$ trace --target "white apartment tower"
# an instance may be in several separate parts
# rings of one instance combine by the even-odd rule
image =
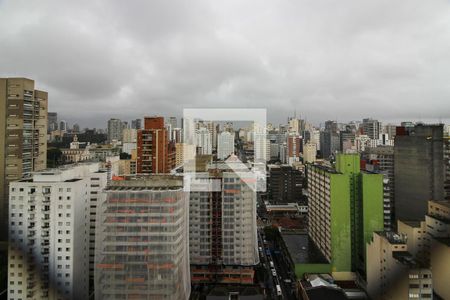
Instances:
[[[225,132],[221,132],[218,136],[218,144],[217,157],[219,160],[223,160],[227,158],[229,156],[234,153],[234,133],[231,133],[227,131],[223,131]]]
[[[87,299],[89,290],[89,226],[91,194],[100,188],[100,175],[96,175],[98,171],[98,163],[71,165],[64,168],[47,170],[33,174],[30,178],[10,183],[10,202],[8,276],[8,299]],[[98,176],[98,189],[93,183]]]
[[[122,131],[124,126],[123,125],[122,120],[113,118],[108,120],[108,142],[111,143],[114,141],[122,141]]]
[[[196,131],[196,146],[200,148],[199,149],[198,155],[199,154],[205,155],[212,154],[212,135],[210,131],[206,128],[202,127]]]

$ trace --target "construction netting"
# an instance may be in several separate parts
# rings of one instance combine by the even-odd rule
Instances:
[[[181,188],[168,190],[164,189],[108,189],[104,191],[101,202],[97,207],[95,272],[95,299],[175,299],[188,299],[190,294],[190,281],[188,243],[188,221],[189,195]]]

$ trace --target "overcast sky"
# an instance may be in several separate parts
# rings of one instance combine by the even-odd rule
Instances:
[[[397,0],[349,1],[323,0],[183,1],[176,0],[122,1],[44,1],[0,0],[0,76],[21,76],[35,79],[37,88],[49,91],[49,108],[71,123],[77,122],[83,126],[106,127],[106,119],[116,116],[125,120],[156,114],[181,116],[183,107],[263,107],[269,110],[268,120],[276,123],[285,121],[294,112],[317,124],[327,119],[342,121],[371,117],[383,120],[415,120],[448,121],[450,117],[450,2],[441,0]]]

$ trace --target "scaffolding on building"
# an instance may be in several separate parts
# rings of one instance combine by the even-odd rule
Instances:
[[[96,262],[95,275],[96,299],[188,299],[190,294],[189,256],[188,249],[188,196],[182,187],[172,187],[165,185],[149,186],[149,178],[146,182],[132,181],[126,180],[114,183],[105,190],[102,203],[98,207],[96,233]]]

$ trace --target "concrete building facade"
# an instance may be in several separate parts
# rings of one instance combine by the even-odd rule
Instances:
[[[217,151],[217,159],[222,160],[226,159],[228,157],[232,154],[234,154],[234,133],[231,133],[227,131],[225,131],[218,134]]]
[[[189,239],[192,282],[198,284],[230,283],[235,284],[252,284],[254,279],[255,267],[259,262],[259,257],[257,245],[256,202],[256,192],[247,185],[253,180],[250,172],[244,170],[235,173],[225,163],[214,163],[206,167],[207,172],[195,174],[199,178],[213,178],[215,187],[212,192],[204,191],[191,191],[189,209]]]
[[[95,217],[91,212],[91,207],[95,205],[95,199],[106,180],[104,173],[98,171],[100,166],[96,163],[88,164],[72,165],[58,169],[50,169],[38,173],[34,173],[32,177],[11,183],[10,188],[10,231],[8,265],[8,299],[87,299],[89,290],[89,258],[93,251],[90,247],[93,243],[93,235],[90,227]]]
[[[310,165],[307,172],[308,176],[309,212],[308,227],[311,238],[331,264],[333,273],[343,278],[349,278],[351,272],[357,272],[365,277],[365,245],[371,239],[373,231],[383,230],[383,175],[364,172],[360,172],[360,160],[358,154],[338,154],[336,160],[336,169],[318,165]]]
[[[444,199],[444,162],[443,125],[425,125],[419,124],[413,127],[398,127],[395,139],[394,152],[395,201],[395,215],[396,219],[405,220],[421,220],[427,212],[427,201],[431,199],[439,201]]]
[[[373,240],[367,245],[367,291],[371,299],[384,299],[388,300],[407,299],[433,299],[433,277],[430,269],[422,266],[414,260],[413,256],[409,253],[405,235],[400,235],[393,232],[385,232],[381,231],[373,234]]]
[[[24,78],[0,78],[0,154],[0,198],[0,242],[7,241],[8,226],[7,222],[8,216],[9,183],[24,177],[30,176],[31,172],[45,169],[47,161],[47,126],[48,96],[47,92],[35,90],[35,81]],[[1,244],[0,251],[7,250]],[[0,255],[6,258],[6,255]]]
[[[108,125],[107,123],[108,131],[108,142],[111,143],[114,141],[122,141],[122,136],[123,124],[121,120],[113,118],[108,120]]]

